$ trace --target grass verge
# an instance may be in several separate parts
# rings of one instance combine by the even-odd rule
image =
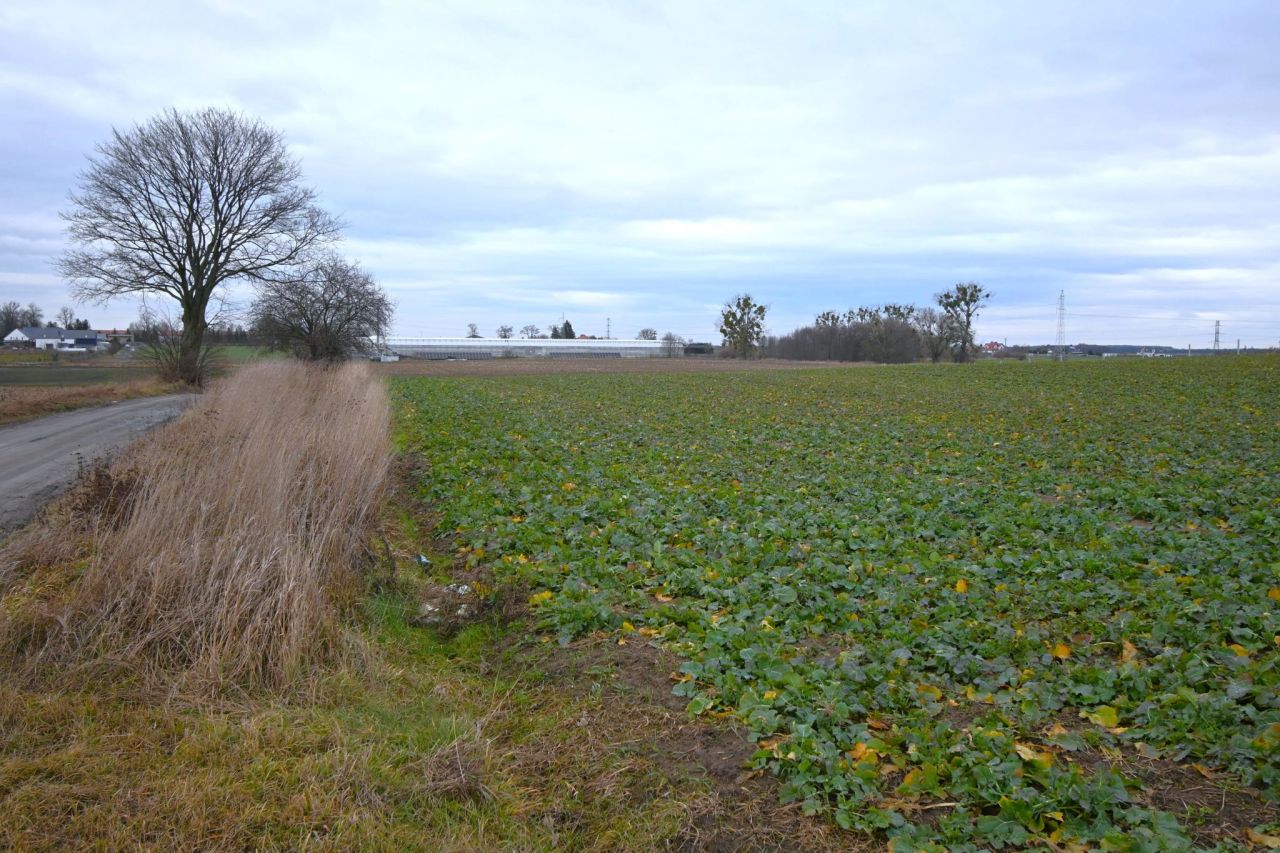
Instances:
[[[0,425],[25,421],[64,411],[109,404],[123,400],[178,392],[178,387],[155,379],[91,385],[33,386],[0,386]]]

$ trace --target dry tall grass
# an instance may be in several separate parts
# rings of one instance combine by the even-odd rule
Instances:
[[[90,480],[91,493],[71,496],[62,509],[0,552],[0,615],[0,667],[39,680],[68,675],[129,678],[195,691],[287,686],[340,648],[343,602],[354,599],[356,567],[364,557],[369,523],[387,477],[389,409],[385,389],[362,364],[324,370],[278,362],[254,365],[215,385],[194,409],[115,464],[108,474]]]

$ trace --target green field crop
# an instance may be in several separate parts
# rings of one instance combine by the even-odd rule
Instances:
[[[679,691],[693,713],[735,715],[759,743],[755,764],[780,776],[784,794],[848,827],[885,831],[906,850],[1058,844],[1132,850],[1186,849],[1187,827],[1143,798],[1142,783],[1124,774],[1125,755],[1231,774],[1274,802],[1280,791],[1280,363],[1272,357],[717,374],[406,379],[394,381],[403,447],[426,458],[431,475],[420,484],[471,563],[531,585],[540,624],[564,641],[592,631],[660,643],[684,656]]]

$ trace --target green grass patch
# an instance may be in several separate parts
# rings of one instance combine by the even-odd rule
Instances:
[[[1280,790],[1280,523],[1280,361],[1266,357],[712,374],[393,379],[404,446],[428,459],[432,476],[421,487],[474,566],[531,586],[543,628],[564,643],[593,632],[654,637],[684,657],[682,693],[694,714],[731,714],[760,744],[754,762],[782,779],[784,796],[856,830],[886,832],[904,849],[961,849],[1055,843],[1154,851],[1215,843],[1195,828],[1196,814],[1171,814],[1157,774],[1140,775],[1134,767],[1196,768],[1250,787],[1273,804]]]

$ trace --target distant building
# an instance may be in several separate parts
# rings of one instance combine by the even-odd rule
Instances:
[[[101,343],[112,344],[114,343],[123,346],[131,345],[134,341],[133,333],[127,329],[123,330],[111,329],[106,330],[97,330],[96,334]]]
[[[570,358],[629,358],[658,357],[666,355],[662,341],[601,339],[554,339],[424,338],[390,337],[385,339],[386,350],[406,357],[436,360],[476,360],[519,357]]]
[[[4,343],[9,346],[30,347],[37,349],[77,352],[96,350],[99,344],[99,337],[97,332],[89,330],[68,330],[55,327],[27,327],[14,330],[4,337]]]

